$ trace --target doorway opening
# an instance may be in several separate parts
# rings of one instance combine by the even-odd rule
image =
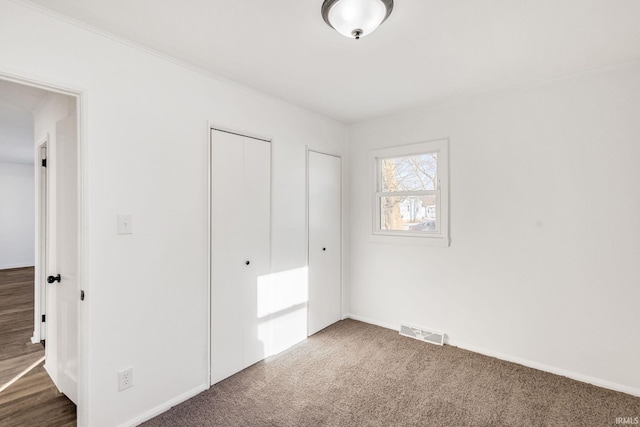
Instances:
[[[13,406],[18,390],[29,395],[40,410],[44,404],[68,421],[76,421],[76,408],[81,413],[84,399],[82,333],[83,308],[79,297],[83,288],[80,259],[82,241],[81,146],[79,119],[81,93],[0,73],[0,197],[5,201],[0,208],[0,229],[3,235],[0,244],[0,291],[2,298],[0,313],[13,313],[14,317],[0,316],[0,332],[2,343],[11,342],[10,353],[0,351],[1,365],[11,369],[0,373],[0,402],[7,407],[13,420],[24,420],[25,424],[48,423],[51,419],[35,420],[33,409],[22,404]],[[60,394],[48,391],[47,398],[37,395],[50,386]]]

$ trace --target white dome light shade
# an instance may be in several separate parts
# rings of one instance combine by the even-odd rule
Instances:
[[[366,36],[375,30],[389,15],[393,7],[393,0],[325,0],[322,6],[322,14],[325,21],[338,32],[344,36],[357,39]]]

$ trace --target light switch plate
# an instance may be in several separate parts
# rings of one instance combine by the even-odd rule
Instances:
[[[117,217],[118,228],[117,233],[120,235],[133,234],[132,223],[132,215],[128,214],[118,214]]]

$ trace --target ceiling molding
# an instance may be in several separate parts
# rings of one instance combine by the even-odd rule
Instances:
[[[10,1],[48,16],[54,19],[71,25],[99,36],[144,53],[174,64],[210,78],[222,83],[289,107],[300,110],[306,113],[332,123],[346,124],[342,121],[319,113],[306,105],[301,105],[265,92],[261,90],[216,73],[208,69],[211,65],[194,57],[178,52],[174,55],[166,53],[138,42],[105,30],[76,18],[31,2],[27,0],[8,0]],[[55,3],[61,3],[54,0]]]

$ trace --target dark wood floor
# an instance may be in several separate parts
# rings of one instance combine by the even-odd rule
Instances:
[[[44,356],[44,347],[40,344],[32,344],[34,303],[34,268],[23,268],[0,270],[0,388],[18,374]],[[0,427],[17,426],[71,426],[76,424],[76,409],[74,404],[57,390],[41,364],[0,393]]]
[[[44,347],[40,344],[31,344],[34,325],[33,317],[34,309],[34,268],[17,268],[13,269],[0,270],[0,387],[44,355]]]
[[[67,427],[76,426],[76,406],[62,394],[58,392],[55,386],[42,366],[40,365],[23,377],[0,394],[0,426],[7,427],[41,426],[52,427]]]

